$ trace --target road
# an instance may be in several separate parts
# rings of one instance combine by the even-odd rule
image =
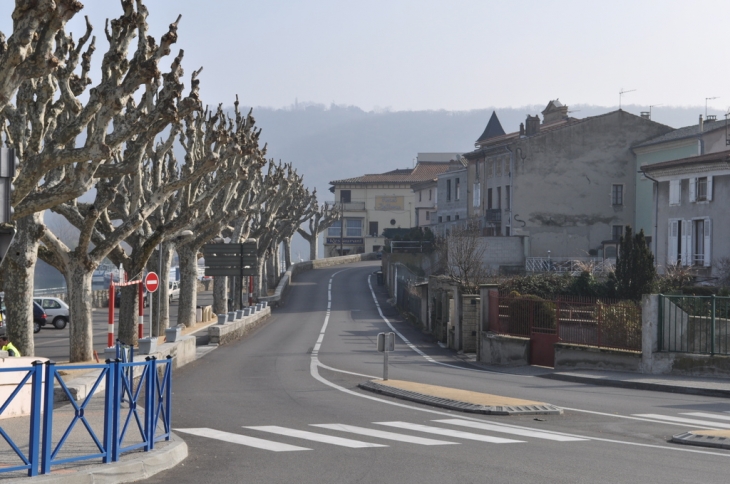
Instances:
[[[726,482],[730,466],[730,452],[667,443],[669,436],[704,425],[686,421],[708,422],[720,428],[730,428],[730,404],[718,398],[601,387],[542,379],[533,375],[486,371],[470,366],[398,318],[387,302],[384,289],[375,285],[376,263],[360,263],[342,267],[316,270],[297,275],[284,307],[276,310],[269,323],[245,339],[222,347],[174,373],[173,428],[188,443],[190,455],[181,465],[147,480],[151,483],[250,482],[344,483],[359,482],[435,483],[452,482],[542,483],[624,483]],[[382,355],[375,351],[376,333],[391,330],[389,324],[411,343],[413,348],[397,338],[396,351],[390,356],[390,379],[400,379],[551,403],[566,408],[561,416],[473,416],[379,396],[359,390],[356,384],[382,375]],[[371,286],[382,309],[382,317],[371,293]]]
[[[52,359],[58,362],[67,362],[69,358],[69,326],[72,322],[62,330],[55,329],[51,324],[47,324],[40,332],[34,335],[35,347],[35,355]],[[94,349],[101,355],[107,345],[108,319],[108,308],[94,308],[92,312]],[[213,299],[212,292],[200,292],[198,296],[198,305],[211,305]],[[173,301],[170,305],[170,320],[173,325],[177,324],[178,301]],[[149,335],[149,308],[145,308],[145,335]],[[119,309],[115,308],[115,334],[118,329],[118,321]]]

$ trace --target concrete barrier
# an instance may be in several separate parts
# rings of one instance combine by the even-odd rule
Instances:
[[[605,370],[639,372],[641,367],[642,357],[641,352],[601,348],[589,346],[561,343],[554,344],[555,352],[555,361],[554,366],[555,370],[569,370],[573,369],[590,370]]]
[[[212,325],[208,327],[209,344],[214,345],[225,344],[243,337],[249,332],[263,323],[271,314],[271,308],[267,307],[255,313],[237,320],[220,325]]]
[[[497,334],[492,332],[481,332],[480,359],[482,363],[501,366],[521,366],[529,364],[529,357],[530,339],[528,338]]]

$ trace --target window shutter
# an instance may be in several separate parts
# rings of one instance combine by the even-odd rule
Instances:
[[[711,219],[707,218],[704,221],[704,266],[707,267],[711,266]]]
[[[675,220],[669,220],[669,242],[667,254],[667,265],[676,265],[678,258],[678,227],[679,221]]]
[[[669,205],[677,205],[681,202],[680,198],[680,194],[681,180],[670,180],[669,185]]]
[[[695,202],[696,200],[696,178],[690,178],[689,180],[689,184],[690,202]]]
[[[692,226],[691,221],[684,220],[680,222],[684,225],[682,225],[682,251],[681,256],[682,265],[687,266],[691,265],[692,254],[691,241]]]
[[[707,179],[707,188],[706,186],[707,195],[706,199],[709,201],[713,200],[712,199],[712,190],[713,186],[712,182],[713,178],[712,176],[708,176]]]

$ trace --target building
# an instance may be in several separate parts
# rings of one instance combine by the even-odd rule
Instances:
[[[719,121],[713,116],[708,116],[707,121],[700,115],[698,124],[677,129],[639,144],[633,148],[636,158],[637,168],[636,173],[636,194],[635,227],[637,232],[643,229],[645,234],[649,235],[655,232],[654,182],[645,177],[641,171],[643,166],[652,164],[725,151],[728,146],[728,126],[725,120]],[[650,243],[651,248],[656,253],[655,243]]]
[[[641,168],[645,175],[656,184],[654,203],[657,216],[656,237],[656,260],[659,273],[664,273],[667,267],[675,265],[692,266],[694,274],[707,280],[721,276],[721,261],[730,259],[730,223],[730,210],[730,150],[645,165]]]
[[[528,115],[518,131],[505,134],[495,112],[475,145],[476,149],[463,155],[468,162],[468,185],[475,187],[467,197],[468,216],[482,225],[487,236],[525,236],[525,253],[527,257],[577,258],[595,256],[614,256],[615,244],[626,225],[634,225],[636,168],[632,146],[670,132],[672,128],[622,110],[582,119],[570,118],[568,107],[555,100],[550,101],[540,117]]]
[[[437,177],[423,182],[413,183],[412,188],[414,194],[415,202],[415,218],[416,222],[415,226],[420,227],[425,227],[430,225],[436,221],[436,212],[438,196],[437,195]]]
[[[441,227],[450,227],[450,222],[465,221],[467,218],[467,172],[466,163],[460,156],[458,160],[452,160],[449,164],[449,169],[438,175],[437,180],[437,188],[439,203],[436,212],[436,223],[441,224],[445,224]]]
[[[434,181],[438,175],[449,168],[449,161],[420,161],[424,159],[434,159],[438,154],[419,154],[415,168],[399,169],[380,174],[370,174],[348,179],[331,181],[330,191],[335,194],[335,202],[341,207],[345,230],[343,234],[341,230],[342,222],[338,221],[327,230],[324,246],[325,257],[377,251],[383,247],[384,241],[382,235],[384,228],[411,228],[417,226],[416,210],[417,200],[413,187],[420,184]],[[418,204],[423,205],[423,194]],[[442,158],[452,154],[440,154]]]

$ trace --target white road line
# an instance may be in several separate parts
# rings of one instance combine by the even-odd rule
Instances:
[[[668,416],[659,414],[636,414],[636,416],[671,422],[679,424],[686,424],[696,426],[700,426],[711,429],[730,429],[730,424],[726,424],[722,423],[703,420],[689,419],[685,418]]]
[[[342,424],[311,424],[311,426],[352,433],[373,437],[428,446],[441,445],[458,445],[459,443],[413,436],[391,432],[361,427]]]
[[[303,451],[312,449],[287,444],[270,441],[238,434],[220,431],[208,428],[194,428],[182,429],[176,428],[175,431],[222,441],[276,452]]]
[[[449,429],[429,426],[399,421],[391,422],[372,422],[376,424],[417,431],[450,437],[461,438],[465,439],[491,443],[520,443],[525,441],[514,440],[496,437]]]
[[[384,447],[388,447],[387,445],[377,444],[348,439],[310,432],[293,429],[277,426],[248,426],[243,428],[245,428],[267,432],[292,437],[319,442],[351,448],[361,448]]]
[[[692,412],[690,413],[681,413],[681,415],[684,415],[698,417],[709,418],[721,420],[726,421],[730,421],[730,416],[719,415],[710,413],[696,412]]]
[[[577,441],[585,441],[590,439],[581,438],[541,431],[535,431],[524,429],[517,429],[507,428],[503,426],[481,422],[476,422],[460,419],[441,419],[433,421],[435,422],[460,426],[470,428],[498,432],[505,433],[527,437],[564,442]]]

